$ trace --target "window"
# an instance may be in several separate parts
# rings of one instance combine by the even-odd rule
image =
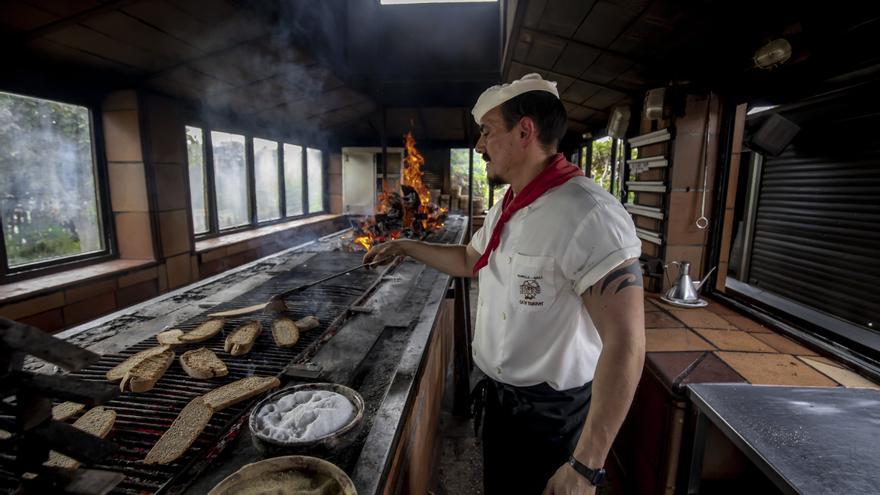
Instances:
[[[245,136],[213,131],[211,133],[215,191],[216,195],[218,225],[220,230],[246,225],[250,223],[246,154],[245,143]]]
[[[466,199],[458,205],[460,209],[467,209],[466,200],[468,193],[468,174],[470,161],[468,148],[450,149],[450,157],[451,173],[453,192],[458,191],[458,197]],[[474,151],[473,156],[473,181],[474,189],[473,193],[475,213],[480,214],[483,208],[489,206],[489,189],[487,177],[486,163],[481,153]],[[497,193],[492,199],[498,200]],[[455,197],[453,193],[453,204]]]
[[[229,230],[251,227],[312,213],[324,211],[324,176],[322,151],[280,141],[206,129],[199,126],[185,126],[194,234],[198,236],[213,236]]]
[[[86,107],[0,92],[0,223],[2,227],[5,255],[2,268],[6,270],[31,269],[52,262],[65,261],[107,251],[98,186],[90,111]]]
[[[187,155],[188,159],[189,182],[193,219],[194,234],[201,234],[209,231],[206,189],[205,185],[206,181],[204,153],[204,134],[201,128],[186,126]]]
[[[255,138],[253,141],[254,155],[255,189],[256,197],[258,222],[274,220],[281,218],[279,177],[278,142]]]
[[[307,148],[308,197],[308,213],[322,212],[324,208],[323,167],[322,151],[317,149]]]
[[[301,146],[288,144],[284,143],[284,177],[286,196],[286,210],[288,216],[301,215],[304,213],[303,206],[303,149]]]

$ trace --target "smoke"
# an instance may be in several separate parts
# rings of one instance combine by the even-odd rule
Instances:
[[[150,82],[151,87],[192,98],[197,104],[195,115],[205,127],[241,132],[255,137],[284,141],[325,149],[328,143],[325,127],[334,121],[349,117],[356,111],[365,112],[375,107],[366,97],[346,87],[333,73],[334,61],[341,60],[344,50],[343,37],[345,16],[340,14],[345,1],[301,1],[277,2],[251,1],[237,2],[238,8],[209,26],[204,35],[191,42],[206,53],[182,65],[157,74]]]

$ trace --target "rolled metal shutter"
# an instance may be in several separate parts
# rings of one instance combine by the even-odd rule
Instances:
[[[880,113],[877,108],[854,94],[850,97],[801,108],[786,117],[796,121],[803,130],[780,156],[764,158],[751,256],[750,284],[868,329],[877,331],[880,309]]]

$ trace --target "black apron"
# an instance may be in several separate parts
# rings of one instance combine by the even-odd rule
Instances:
[[[527,387],[517,387],[485,378],[476,385],[474,393],[475,434],[479,431],[481,423],[484,467],[484,495],[534,494],[540,495],[556,470],[566,462],[576,446],[589,409],[592,381],[580,387],[558,392],[545,383]]]

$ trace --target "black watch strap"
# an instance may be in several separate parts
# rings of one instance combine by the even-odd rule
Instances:
[[[568,463],[571,467],[590,482],[593,486],[601,486],[605,484],[606,478],[606,472],[604,468],[592,469],[579,462],[574,456],[570,456]]]

